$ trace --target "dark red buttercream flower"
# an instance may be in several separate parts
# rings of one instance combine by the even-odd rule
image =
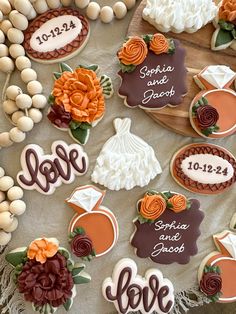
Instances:
[[[207,272],[209,273],[204,273],[200,282],[200,288],[203,293],[208,296],[213,296],[221,291],[222,285],[222,279],[220,275],[220,274],[213,272]]]
[[[56,253],[52,258],[48,258],[44,264],[39,263],[35,259],[27,261],[23,268],[21,273],[18,277],[17,281],[19,290],[20,293],[24,294],[25,300],[34,303],[35,305],[42,306],[46,304],[49,304],[54,307],[58,307],[66,302],[68,298],[71,298],[73,285],[74,285],[73,280],[71,273],[67,270],[67,262],[65,257],[59,253]]]
[[[205,106],[200,106],[196,111],[196,115],[199,125],[202,129],[206,129],[212,126],[216,125],[217,122],[219,118],[219,114],[217,110],[213,107],[209,105],[203,105]]]
[[[74,237],[71,242],[71,247],[73,254],[77,256],[78,257],[85,257],[91,255],[93,251],[93,245],[91,240],[88,236],[80,234]]]
[[[71,115],[69,112],[65,111],[64,107],[59,105],[54,104],[54,105],[51,106],[50,111],[47,116],[48,118],[52,123],[60,128],[68,128],[70,123],[72,119]]]

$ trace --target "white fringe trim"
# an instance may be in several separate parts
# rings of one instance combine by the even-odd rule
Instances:
[[[12,271],[13,273],[13,268],[6,262],[5,257],[5,249],[4,247],[0,247],[0,302],[1,314],[9,313],[12,314],[26,314],[26,311],[23,298],[22,297],[18,291],[15,284],[13,280]]]

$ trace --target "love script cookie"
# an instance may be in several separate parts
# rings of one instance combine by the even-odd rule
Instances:
[[[224,148],[216,145],[205,143],[198,143],[185,146],[175,153],[171,161],[170,168],[173,179],[184,188],[190,191],[201,194],[219,194],[230,188],[236,182],[236,161],[234,156]]]
[[[40,15],[31,22],[25,32],[24,47],[28,56],[32,59],[41,63],[55,63],[63,61],[73,57],[83,49],[89,39],[90,29],[89,24],[86,18],[76,9],[64,8],[59,9],[50,10]]]
[[[121,79],[121,85],[119,89],[119,96],[123,98],[126,106],[133,108],[138,106],[142,108],[150,110],[160,109],[166,106],[177,106],[182,102],[183,96],[187,93],[186,78],[187,71],[185,65],[185,49],[180,44],[179,40],[168,39],[162,34],[157,33],[153,35],[134,36],[129,38],[123,45],[118,52],[118,57],[121,69],[118,74]]]
[[[236,133],[236,115],[235,111],[236,97],[236,92],[232,89],[232,85],[236,77],[236,73],[227,66],[221,65],[213,65],[206,67],[198,74],[194,76],[195,83],[203,90],[197,94],[190,105],[189,112],[190,121],[193,128],[200,136],[207,138],[222,138],[230,135]]]
[[[85,260],[90,260],[94,257],[103,256],[112,250],[118,240],[119,232],[118,222],[112,211],[106,207],[101,205],[102,202],[105,195],[105,191],[102,191],[94,186],[90,185],[82,186],[75,189],[66,201],[70,207],[72,207],[77,213],[72,219],[69,226],[69,240],[73,254]]]
[[[204,217],[203,212],[199,210],[200,204],[198,200],[194,199],[188,199],[183,195],[172,192],[164,192],[160,193],[152,190],[145,193],[144,197],[138,201],[137,205],[138,217],[134,220],[135,230],[131,238],[131,244],[135,249],[136,255],[141,258],[149,258],[154,262],[162,264],[170,264],[174,262],[181,264],[185,264],[189,262],[191,256],[196,255],[198,251],[196,242],[200,234],[199,227]]]
[[[82,176],[87,172],[88,166],[88,157],[81,146],[77,144],[68,145],[63,141],[56,141],[52,143],[50,155],[46,155],[43,150],[39,145],[33,144],[27,145],[23,150],[21,156],[21,163],[22,171],[19,172],[17,176],[17,181],[21,187],[27,190],[36,190],[43,194],[49,195],[54,193],[55,189],[63,183],[68,184],[72,183],[75,179],[76,176]]]
[[[147,270],[144,278],[137,274],[137,264],[131,259],[127,258],[123,258],[115,265],[112,276],[104,280],[102,287],[102,291],[104,298],[108,301],[113,303],[118,313],[125,314],[135,311],[139,311],[142,314],[156,312],[154,313],[160,314],[169,313],[174,305],[174,289],[172,284],[168,279],[164,278],[162,272],[155,268]]]
[[[218,234],[213,235],[213,239],[217,250],[212,252],[205,257],[200,265],[198,272],[198,280],[200,289],[212,302],[229,303],[236,301],[236,289],[234,284],[236,276],[236,234],[228,230],[224,230],[224,231]],[[235,221],[235,215],[231,218],[230,227],[231,229],[236,230]]]

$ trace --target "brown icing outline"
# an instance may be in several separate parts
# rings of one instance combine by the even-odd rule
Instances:
[[[90,28],[87,19],[82,15],[81,15],[79,11],[74,9],[68,9],[64,8],[60,9],[50,10],[39,16],[30,23],[28,28],[24,33],[24,37],[25,35],[23,46],[29,56],[35,59],[48,60],[52,60],[59,59],[63,58],[77,50],[81,46],[88,36]],[[51,19],[63,15],[72,15],[78,17],[81,21],[82,25],[82,29],[80,34],[70,43],[63,47],[59,49],[55,49],[54,51],[46,52],[39,52],[33,49],[30,45],[30,41],[32,36],[34,32],[38,29],[45,23]]]
[[[191,191],[203,194],[216,194],[221,192],[232,186],[236,181],[236,160],[234,156],[229,152],[225,149],[219,146],[211,144],[191,144],[182,148],[173,158],[171,162],[171,169],[174,179],[182,186]],[[231,164],[234,169],[234,174],[232,178],[228,181],[217,184],[206,184],[200,183],[191,179],[186,175],[184,173],[181,167],[181,164],[184,159],[192,155],[196,155],[197,154],[210,154],[218,156],[226,160]]]

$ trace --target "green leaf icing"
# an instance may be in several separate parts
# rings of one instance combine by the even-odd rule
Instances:
[[[12,251],[6,255],[6,261],[12,265],[14,268],[15,266],[17,271],[17,265],[23,265],[24,261],[25,263],[25,259],[27,256],[27,248],[25,248],[21,250],[16,250]]]
[[[79,127],[80,128],[84,130],[88,130],[88,129],[92,128],[92,125],[86,122],[82,122]]]
[[[220,19],[218,23],[220,27],[222,30],[231,31],[234,29],[235,25],[233,23],[227,22],[224,20]]]
[[[60,72],[53,72],[53,76],[55,80],[59,79],[62,75],[62,73]]]
[[[126,73],[124,72],[130,73],[134,71],[136,67],[137,66],[130,64],[132,65],[126,65],[120,62],[120,65],[122,73]]]
[[[84,144],[85,144],[88,138],[89,134],[89,130],[85,129],[81,129],[80,127],[75,129],[70,129],[72,135],[79,143]]]
[[[48,98],[48,103],[51,105],[53,105],[55,101],[55,98],[51,93]]]
[[[112,96],[114,91],[113,92],[113,87],[111,78],[106,75],[102,75],[100,79],[100,84],[103,90],[104,97],[107,98],[111,97]]]
[[[99,68],[99,66],[95,64],[93,64],[88,66],[80,65],[79,64],[78,68],[82,68],[96,72],[98,72]]]
[[[63,304],[63,308],[64,307],[66,311],[69,311],[73,303],[73,301],[70,297],[70,299],[66,299],[68,300]]]
[[[153,35],[149,34],[147,34],[142,37],[146,44],[149,44],[151,41],[153,37]]]
[[[215,132],[217,132],[220,128],[216,125],[210,127],[209,128],[203,129],[200,131],[206,136],[208,136]]]
[[[169,45],[169,47],[168,54],[173,55],[175,52],[175,48],[176,50],[174,40],[172,39],[168,39]]]
[[[234,38],[231,32],[221,29],[220,29],[217,35],[215,43],[215,47],[218,47],[229,43],[233,41]]]
[[[59,66],[61,72],[71,72],[72,74],[73,71],[71,67],[65,63],[60,63]]]

